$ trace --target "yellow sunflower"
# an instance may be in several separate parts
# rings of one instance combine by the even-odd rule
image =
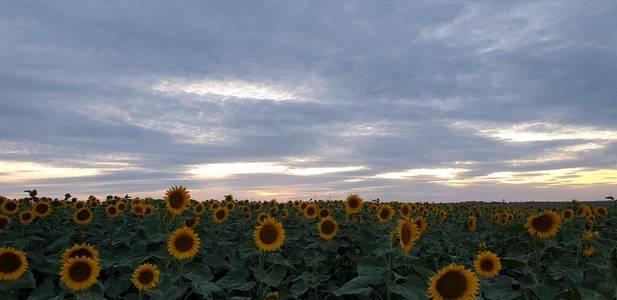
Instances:
[[[307,205],[303,212],[304,217],[307,219],[315,219],[318,215],[318,210],[316,204],[312,203]]]
[[[256,226],[253,234],[253,238],[257,247],[262,251],[275,251],[281,247],[284,243],[285,237],[285,230],[282,224],[272,218],[268,218],[260,224]]]
[[[106,213],[108,217],[113,218],[117,217],[120,213],[120,212],[117,206],[115,205],[110,205],[106,207]]]
[[[92,259],[97,262],[99,261],[99,252],[91,245],[87,243],[80,244],[75,244],[69,248],[66,249],[63,254],[61,260],[63,264],[67,263],[70,258],[83,257]]]
[[[75,223],[80,225],[89,224],[91,223],[93,219],[93,215],[92,211],[88,208],[81,208],[75,212],[73,219]]]
[[[214,211],[212,218],[213,218],[213,222],[217,224],[221,224],[227,221],[227,220],[229,216],[229,211],[226,207],[222,206],[224,207],[220,207]]]
[[[19,215],[19,219],[22,224],[29,224],[34,220],[35,216],[35,215],[32,211],[28,210],[26,211],[22,211]]]
[[[317,225],[317,229],[320,237],[325,240],[330,240],[334,238],[337,234],[339,227],[337,222],[332,217],[328,216],[329,217],[322,218],[320,222]]]
[[[271,217],[266,213],[262,213],[264,212],[260,213],[257,217],[257,222],[261,223],[262,222]]]
[[[199,249],[200,245],[200,240],[197,234],[191,229],[184,226],[175,230],[171,235],[167,243],[168,252],[177,259],[182,260],[190,258],[195,256]]]
[[[321,218],[325,218],[330,216],[331,214],[329,210],[325,208],[321,208],[319,211],[319,217]]]
[[[136,268],[132,275],[131,280],[134,286],[141,291],[144,290],[148,290],[156,287],[159,280],[160,272],[157,266],[149,263],[145,263]]]
[[[584,245],[583,252],[584,254],[589,257],[593,255],[595,252],[595,248],[593,246],[589,245],[585,246]]]
[[[568,208],[569,209],[565,209],[562,213],[562,216],[565,221],[567,221],[571,220],[574,216],[574,212],[573,210]]]
[[[466,269],[463,265],[450,264],[442,269],[430,279],[428,290],[428,293],[431,298],[435,300],[449,300],[453,299],[460,300],[468,300],[475,299],[479,291],[479,281],[474,273]]]
[[[399,239],[399,245],[404,254],[408,254],[411,250],[416,241],[420,236],[420,231],[416,225],[416,224],[404,218],[399,220],[396,231]]]
[[[87,289],[96,283],[100,272],[99,262],[91,258],[82,257],[69,258],[67,262],[63,263],[60,275],[60,280],[70,289],[76,291]]]
[[[379,209],[377,215],[377,220],[382,223],[390,221],[393,217],[394,215],[394,211],[390,205],[386,204],[383,204]]]
[[[348,195],[345,201],[345,206],[346,212],[349,216],[349,214],[353,214],[357,212],[362,208],[363,204],[363,200],[360,196],[356,194]]]
[[[555,236],[560,226],[561,219],[559,215],[552,211],[547,210],[528,217],[527,222],[525,226],[530,234],[537,237],[541,239],[546,239],[551,238]]]
[[[203,203],[201,202],[200,202],[194,206],[194,211],[196,215],[201,215],[205,211],[205,207]]]
[[[2,204],[2,212],[8,215],[14,215],[18,212],[19,208],[19,202],[15,200],[5,200]]]
[[[485,251],[480,253],[477,257],[475,261],[475,267],[476,273],[482,277],[487,278],[491,278],[497,275],[501,269],[501,263],[499,257],[495,254],[489,251]]]
[[[424,217],[420,217],[415,219],[414,218],[413,222],[418,228],[420,232],[421,233],[422,233],[427,229],[428,225],[428,223]]]
[[[8,227],[8,226],[11,222],[9,217],[4,215],[0,215],[0,232]]]
[[[597,216],[606,216],[608,213],[608,208],[604,207],[595,207],[594,210],[594,214]]]
[[[23,251],[8,247],[0,247],[0,281],[11,281],[19,279],[28,268],[28,263],[25,251]]]
[[[186,211],[190,208],[190,194],[185,187],[181,186],[175,186],[166,191],[165,198],[166,207],[172,216],[176,216],[181,214]]]
[[[400,210],[401,215],[405,217],[410,217],[412,211],[411,210],[411,205],[408,203],[406,203],[401,205]]]
[[[44,201],[39,201],[34,207],[34,213],[39,217],[45,217],[49,216],[52,212],[52,208],[50,204],[48,202]]]

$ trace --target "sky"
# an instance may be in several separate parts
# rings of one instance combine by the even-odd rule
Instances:
[[[186,185],[195,200],[219,198],[230,193],[241,199],[340,199],[353,192],[369,199],[408,201],[541,201],[598,200],[617,192],[617,1],[423,1],[2,1],[0,10],[0,195],[11,197],[25,196],[24,190],[37,188],[40,194],[59,198],[66,193],[81,197],[113,194],[160,198],[173,185]]]

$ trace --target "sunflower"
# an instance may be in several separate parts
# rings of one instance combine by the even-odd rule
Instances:
[[[229,216],[229,210],[225,207],[220,207],[214,211],[213,218],[213,222],[217,224],[220,224],[225,223]]]
[[[466,226],[469,231],[475,231],[477,224],[477,218],[473,216],[472,216],[470,217],[469,217],[466,223]]]
[[[308,203],[304,202],[302,202],[299,207],[299,209],[303,212],[306,208],[308,205]]]
[[[226,201],[225,206],[229,211],[232,211],[235,207],[235,202],[231,201]]]
[[[320,237],[325,240],[330,240],[334,238],[337,234],[339,227],[337,222],[333,218],[328,216],[329,217],[322,218],[320,222],[317,225],[317,229]]]
[[[411,207],[409,203],[404,203],[406,204],[401,205],[400,210],[401,215],[405,217],[409,217],[411,214]]]
[[[594,214],[597,216],[606,216],[608,213],[608,209],[605,207],[595,207],[594,210]]]
[[[363,200],[360,196],[356,194],[348,195],[345,201],[345,205],[346,213],[349,214],[353,214],[357,212],[362,208],[363,204]]]
[[[251,213],[249,212],[245,212],[244,215],[244,219],[246,220],[250,220],[251,218]]]
[[[428,223],[425,218],[421,217],[413,220],[413,222],[418,228],[421,234],[423,232],[427,229],[428,226]]]
[[[67,260],[67,262],[63,263],[60,275],[60,279],[66,286],[72,290],[77,291],[83,290],[88,288],[96,283],[100,272],[99,262],[91,258],[81,256],[79,257],[74,257]]]
[[[127,204],[125,202],[121,201],[119,201],[116,206],[117,206],[117,207],[120,212],[121,213],[125,211],[127,207]]]
[[[501,268],[501,263],[499,257],[495,254],[489,251],[485,251],[480,253],[477,257],[475,261],[475,269],[477,274],[482,277],[487,278],[491,278],[497,275]]]
[[[194,206],[194,210],[195,214],[200,215],[205,211],[205,207],[203,203],[200,202]]]
[[[592,211],[590,207],[584,204],[581,204],[578,209],[577,212],[577,216],[585,218],[592,214]]]
[[[186,188],[182,186],[175,186],[166,191],[165,198],[166,207],[170,213],[174,216],[179,215],[186,211],[190,208],[189,203],[190,205],[190,195]]]
[[[325,208],[321,208],[319,211],[319,217],[321,218],[325,218],[331,215],[330,211],[329,210]]]
[[[8,227],[8,226],[11,222],[9,217],[4,215],[0,215],[0,231],[1,231]]]
[[[175,230],[171,235],[167,243],[168,252],[177,259],[181,260],[189,258],[194,257],[199,249],[200,245],[200,240],[197,234],[191,229],[185,226],[183,226]]]
[[[568,208],[563,211],[562,214],[563,219],[567,221],[571,220],[574,216],[574,212],[573,210]]]
[[[479,291],[479,284],[478,279],[475,274],[461,265],[451,264],[442,269],[430,279],[428,290],[428,294],[432,299],[437,300],[455,299],[460,300],[468,300],[475,299]]]
[[[583,252],[584,254],[589,257],[593,255],[595,252],[595,248],[593,246],[589,245],[585,246],[584,245]]]
[[[132,275],[131,280],[134,286],[141,291],[144,290],[148,290],[156,287],[159,280],[160,272],[157,266],[149,263],[145,263],[136,268]]]
[[[377,214],[377,220],[382,223],[390,221],[393,217],[394,215],[394,211],[390,205],[386,204],[380,207]]]
[[[116,205],[110,205],[106,207],[106,214],[109,216],[107,217],[113,218],[117,217],[120,213],[120,211]]]
[[[260,213],[257,217],[257,221],[260,223],[264,221],[269,218],[271,217],[266,213],[262,213],[264,212]]]
[[[195,228],[198,224],[199,226],[200,221],[200,217],[198,216],[194,216],[193,218],[185,220],[184,224],[189,228]]]
[[[19,219],[22,224],[29,224],[34,220],[35,216],[35,215],[32,211],[28,210],[26,211],[24,211],[19,214]]]
[[[69,248],[66,249],[63,254],[61,260],[63,264],[68,262],[69,258],[82,257],[89,258],[95,261],[99,262],[99,252],[91,245],[87,243],[80,244],[75,244]]]
[[[144,205],[144,215],[149,215],[153,212],[154,208],[152,205],[148,204]]]
[[[85,207],[85,202],[81,201],[77,201],[79,202],[76,202],[74,207],[77,209],[80,209]]]
[[[281,209],[281,214],[282,218],[287,218],[289,214],[289,213],[288,209],[283,209],[282,211]]]
[[[48,202],[44,201],[39,201],[34,207],[34,213],[39,217],[45,217],[49,216],[52,212],[52,208],[50,204]]]
[[[282,224],[272,218],[268,218],[260,224],[256,226],[253,234],[253,238],[257,247],[262,251],[275,251],[280,248],[283,244],[285,239],[285,230]]]
[[[143,216],[144,214],[145,208],[143,204],[139,202],[132,204],[131,213],[134,215],[139,216]]]
[[[552,211],[547,210],[528,217],[527,222],[525,226],[530,234],[537,237],[541,239],[546,239],[551,238],[555,236],[560,226],[561,219],[559,215]]]
[[[17,213],[19,209],[19,202],[15,200],[7,200],[2,203],[2,212],[8,215],[13,215]]]
[[[88,208],[84,208],[77,210],[74,215],[73,219],[75,223],[80,225],[89,224],[91,223],[93,219],[93,215],[92,211]]]
[[[404,218],[399,220],[396,231],[399,239],[399,245],[404,254],[408,254],[419,237],[420,236],[420,232],[416,224]]]
[[[307,205],[303,212],[304,217],[307,219],[315,219],[318,215],[318,210],[316,204],[312,203]]]
[[[21,277],[28,267],[28,263],[25,251],[23,251],[8,247],[0,247],[0,281],[11,281],[16,280]]]

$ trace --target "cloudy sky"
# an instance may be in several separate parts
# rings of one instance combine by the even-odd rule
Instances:
[[[2,1],[0,12],[0,194],[13,197],[32,187],[49,196],[126,194],[160,197],[169,186],[185,184],[196,199],[220,198],[229,192],[240,198],[272,199],[340,198],[349,193],[386,200],[439,201],[488,200],[591,200],[617,193],[617,7],[616,1],[426,1],[212,1],[173,1],[153,3],[149,1]]]

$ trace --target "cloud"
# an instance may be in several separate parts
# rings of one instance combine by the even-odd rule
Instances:
[[[193,166],[187,172],[197,177],[208,178],[223,178],[234,175],[255,174],[283,174],[297,176],[310,176],[337,173],[351,172],[368,169],[363,166],[326,167],[293,167],[274,162],[235,162],[231,163],[224,163],[204,164]]]

